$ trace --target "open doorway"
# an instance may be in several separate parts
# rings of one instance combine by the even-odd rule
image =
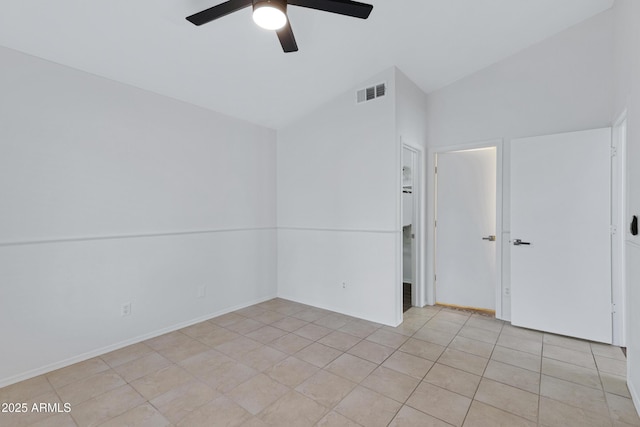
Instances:
[[[402,229],[401,238],[402,272],[401,276],[402,290],[402,308],[404,312],[413,306],[418,306],[421,299],[421,266],[420,259],[421,237],[420,223],[422,202],[421,193],[422,188],[420,179],[421,173],[422,152],[416,148],[402,144],[401,210],[400,208]]]
[[[434,303],[457,308],[471,309],[494,315],[500,310],[500,237],[498,215],[500,207],[498,173],[499,146],[491,144],[472,148],[435,152],[434,184],[435,190],[434,237]]]

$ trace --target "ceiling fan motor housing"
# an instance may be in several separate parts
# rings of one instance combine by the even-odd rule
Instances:
[[[271,7],[276,8],[286,14],[286,8],[287,4],[286,0],[253,0],[253,9],[254,11],[259,8],[264,7]]]

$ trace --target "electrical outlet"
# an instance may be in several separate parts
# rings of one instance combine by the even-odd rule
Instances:
[[[342,288],[345,289],[346,289],[347,285],[345,281],[343,281],[342,284]]]
[[[130,303],[126,303],[121,306],[121,316],[129,316],[131,313],[131,303],[129,302]]]
[[[206,285],[202,285],[197,288],[197,298],[204,298],[206,295]]]

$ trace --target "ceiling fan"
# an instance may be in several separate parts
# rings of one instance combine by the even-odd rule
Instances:
[[[373,8],[373,5],[347,0],[230,0],[185,18],[195,25],[199,26],[212,21],[249,6],[253,6],[253,20],[260,26],[266,29],[275,30],[284,52],[294,52],[299,50],[287,16],[287,6],[291,5],[309,8],[363,19],[367,19]]]

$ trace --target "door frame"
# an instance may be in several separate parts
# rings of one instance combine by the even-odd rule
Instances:
[[[625,238],[627,231],[627,175],[626,164],[627,142],[627,110],[625,109],[612,124],[611,133],[612,156],[611,161],[611,219],[612,225],[611,254],[612,258],[611,262],[612,272],[611,280],[612,290],[612,344],[624,347],[626,343],[626,272],[625,268],[626,254]]]
[[[504,238],[503,221],[503,149],[504,143],[502,138],[483,141],[473,142],[443,147],[433,147],[428,150],[428,165],[431,182],[427,187],[427,200],[431,203],[431,207],[427,210],[427,248],[432,254],[426,258],[426,288],[425,293],[427,305],[434,305],[436,300],[435,275],[436,244],[435,239],[435,222],[437,202],[436,197],[437,182],[436,175],[436,163],[438,154],[451,152],[494,147],[496,148],[496,238],[496,273],[495,296],[496,318],[502,319],[503,309],[503,291],[502,287],[503,279],[503,242]]]
[[[415,283],[412,283],[412,306],[422,307],[425,305],[424,266],[425,241],[423,227],[425,217],[423,176],[424,154],[423,148],[406,141],[401,137],[400,151],[398,197],[399,201],[398,206],[399,242],[398,246],[399,264],[399,272],[397,276],[399,280],[398,288],[400,289],[400,296],[402,296],[403,282],[403,262],[402,222],[403,214],[402,191],[402,159],[404,148],[412,153],[414,162],[412,171],[413,183],[412,194],[413,192],[413,233],[415,236],[412,246],[412,257],[415,261],[412,266],[413,270],[412,274]],[[402,297],[400,297],[398,302],[399,306],[400,322],[403,316],[402,303]]]

